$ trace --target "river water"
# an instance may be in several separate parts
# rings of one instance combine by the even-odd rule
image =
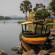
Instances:
[[[11,47],[12,48],[20,44],[19,37],[19,35],[21,31],[21,25],[17,23],[17,20],[6,20],[4,24],[4,20],[0,21],[0,49],[4,49],[6,53],[7,51],[8,55],[17,55],[15,52],[11,51]]]

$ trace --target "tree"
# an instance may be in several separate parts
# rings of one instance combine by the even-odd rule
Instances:
[[[51,9],[54,13],[55,15],[55,0],[52,0],[52,2],[50,2],[50,5]]]
[[[26,0],[22,2],[20,6],[20,10],[24,12],[22,13],[25,13],[26,14],[26,18],[27,18],[27,12],[30,11],[31,7],[32,8],[31,2],[28,0]]]
[[[36,21],[38,17],[39,18],[42,18],[43,19],[44,14],[43,13],[47,14],[44,12],[46,12],[45,7],[45,5],[41,4],[36,4],[35,8],[33,9],[34,11],[35,13],[36,11],[35,16]]]
[[[4,20],[4,16],[0,16],[0,20]]]
[[[36,20],[38,18],[39,19],[43,19],[45,22],[45,17],[46,19],[49,15],[49,13],[46,9],[43,9],[36,11]]]

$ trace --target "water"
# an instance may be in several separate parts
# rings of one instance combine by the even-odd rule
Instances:
[[[5,25],[3,20],[1,21],[0,22],[0,48],[6,50],[4,51],[8,53],[8,55],[18,55],[16,53],[11,51],[11,47],[12,48],[20,44],[19,37],[19,35],[21,31],[21,25],[17,23],[17,20],[8,20],[7,22],[7,19]]]

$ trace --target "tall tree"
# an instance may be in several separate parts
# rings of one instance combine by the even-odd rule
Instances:
[[[50,5],[51,9],[54,13],[55,16],[55,0],[52,0],[52,2],[50,2]]]
[[[24,12],[22,13],[25,13],[26,14],[26,18],[27,18],[27,12],[30,11],[31,7],[32,9],[32,5],[30,1],[28,0],[26,0],[22,2],[20,6],[20,10]]]

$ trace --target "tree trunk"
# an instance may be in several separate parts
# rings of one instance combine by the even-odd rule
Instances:
[[[27,19],[27,10],[25,14],[26,16],[26,21]]]

